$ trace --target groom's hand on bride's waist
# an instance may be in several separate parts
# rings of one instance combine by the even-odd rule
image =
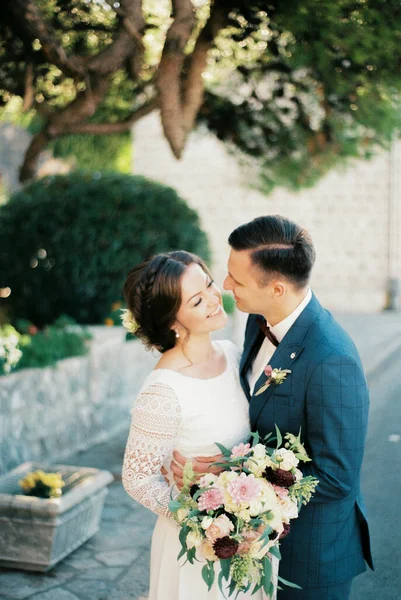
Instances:
[[[191,459],[195,473],[200,477],[207,473],[212,473],[217,475],[222,472],[223,468],[216,466],[212,466],[212,463],[221,461],[223,455],[219,454],[211,457],[196,457]],[[189,459],[181,454],[177,451],[173,451],[173,460],[171,463],[170,467],[173,474],[175,483],[180,490],[183,486],[183,469],[185,464]]]

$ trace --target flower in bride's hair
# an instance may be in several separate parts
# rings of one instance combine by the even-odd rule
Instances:
[[[131,333],[135,333],[138,327],[138,326],[133,317],[132,312],[128,309],[121,309],[121,313],[120,318],[121,318],[123,327],[129,331]]]
[[[200,511],[207,510],[215,510],[219,508],[223,504],[224,498],[223,491],[219,488],[210,488],[205,491],[199,496],[198,501],[198,507]]]

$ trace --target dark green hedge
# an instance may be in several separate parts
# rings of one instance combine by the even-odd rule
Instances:
[[[0,287],[11,287],[12,293],[4,302],[13,318],[25,318],[40,326],[54,321],[59,315],[67,314],[81,323],[101,323],[110,311],[111,304],[122,297],[122,286],[128,270],[137,263],[152,254],[173,249],[184,249],[198,254],[208,261],[209,253],[206,235],[200,228],[197,214],[170,188],[141,177],[121,174],[94,174],[74,173],[69,175],[48,177],[35,182],[12,196],[8,203],[0,208]]]

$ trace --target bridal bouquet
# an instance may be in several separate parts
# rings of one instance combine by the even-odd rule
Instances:
[[[270,434],[260,441],[258,433],[252,435],[253,444],[241,444],[229,449],[217,443],[223,457],[222,462],[217,464],[224,469],[220,475],[206,474],[198,480],[189,460],[184,467],[184,485],[178,497],[170,501],[169,508],[180,527],[179,539],[182,547],[178,559],[185,556],[192,565],[195,560],[202,560],[205,564],[202,569],[202,576],[210,591],[215,579],[215,563],[221,563],[218,584],[223,595],[223,582],[226,581],[229,596],[239,591],[255,593],[262,588],[269,597],[273,594],[274,590],[271,556],[280,558],[279,540],[289,533],[291,519],[297,518],[301,506],[308,503],[318,483],[315,477],[304,477],[298,466],[300,462],[310,461],[299,436],[288,433],[283,437],[276,426],[276,435]],[[278,577],[279,581],[294,588],[298,586]],[[276,440],[276,448],[267,446]]]

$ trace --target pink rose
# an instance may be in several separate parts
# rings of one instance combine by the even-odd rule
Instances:
[[[264,370],[264,374],[269,378],[270,378],[272,373],[273,369],[271,365],[267,365]]]
[[[224,514],[216,518],[206,531],[206,537],[213,543],[216,539],[224,537],[229,536],[230,532],[234,529],[234,526],[230,519]]]
[[[273,484],[272,488],[273,487],[276,494],[281,500],[287,500],[289,497],[289,493],[287,488],[284,488],[280,486]]]

